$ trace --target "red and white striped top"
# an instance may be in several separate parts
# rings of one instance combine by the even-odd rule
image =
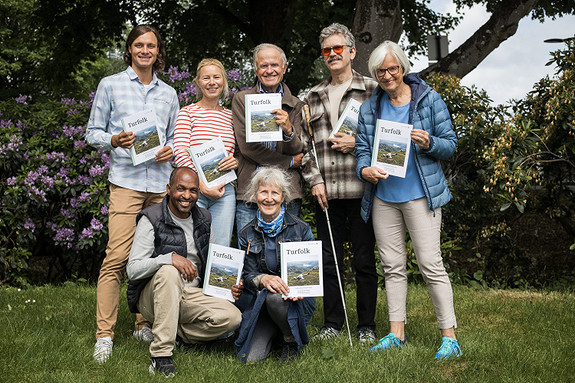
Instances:
[[[217,137],[221,137],[228,154],[234,154],[235,146],[235,137],[232,122],[232,113],[230,109],[225,108],[221,110],[206,109],[193,104],[182,108],[179,112],[175,127],[174,140],[174,145],[175,161],[178,167],[185,166],[194,168],[188,149],[189,147],[199,145],[209,141]]]

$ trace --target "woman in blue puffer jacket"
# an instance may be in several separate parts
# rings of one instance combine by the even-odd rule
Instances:
[[[439,161],[449,158],[455,150],[457,142],[447,107],[437,92],[425,84],[416,73],[408,74],[410,69],[408,57],[396,43],[387,40],[373,51],[368,62],[370,73],[380,83],[368,101],[363,103],[360,109],[358,132],[356,139],[357,173],[360,180],[368,181],[362,203],[362,216],[366,221],[371,214],[379,252],[384,269],[386,293],[389,313],[390,333],[379,341],[372,351],[378,351],[405,345],[406,302],[407,288],[405,229],[409,231],[420,270],[428,288],[442,335],[442,343],[435,357],[441,359],[461,356],[461,351],[455,336],[456,318],[454,313],[452,288],[442,260],[440,245],[441,219],[441,208],[452,198]],[[412,125],[409,157],[404,178],[389,175],[384,169],[370,165],[377,119],[392,121]]]

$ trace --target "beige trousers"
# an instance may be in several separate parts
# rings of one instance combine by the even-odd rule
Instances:
[[[171,356],[177,334],[185,343],[194,343],[213,340],[223,334],[233,331],[239,327],[241,320],[241,312],[230,302],[224,299],[203,294],[201,288],[185,286],[184,282],[179,271],[173,265],[163,265],[153,276],[142,291],[138,303],[138,308],[142,314],[153,322],[154,341],[150,344],[150,353],[152,357]]]
[[[136,215],[145,207],[161,202],[165,193],[152,193],[140,192],[124,188],[111,184],[110,189],[109,220],[108,224],[109,232],[109,238],[106,251],[106,256],[101,267],[97,287],[97,330],[96,337],[114,336],[114,330],[117,319],[120,289],[122,279],[128,259],[136,227]],[[143,325],[148,323],[145,318],[138,314],[136,318],[136,329],[140,329]]]
[[[406,322],[406,312],[407,284],[405,229],[409,231],[419,269],[427,286],[435,312],[439,328],[446,329],[457,326],[453,302],[453,294],[451,284],[443,263],[440,245],[441,222],[442,218],[441,208],[430,211],[425,197],[403,203],[389,203],[375,197],[372,210],[373,227],[382,264],[384,270],[386,294],[389,314],[389,321]]]

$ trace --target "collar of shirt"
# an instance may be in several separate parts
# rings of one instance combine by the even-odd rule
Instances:
[[[131,66],[128,66],[126,70],[126,74],[127,73],[129,78],[133,81],[137,81],[141,83],[144,85],[139,78],[137,74]],[[157,76],[155,72],[153,72],[153,76],[152,80],[149,85],[158,85],[158,80]]]
[[[276,91],[274,92],[269,92],[263,89],[263,88],[260,82],[258,82],[258,92],[261,93],[279,93],[283,96],[282,97],[284,96],[284,91],[282,83],[280,83]]]

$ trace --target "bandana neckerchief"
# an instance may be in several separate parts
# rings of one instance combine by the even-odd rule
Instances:
[[[271,222],[266,222],[262,219],[259,208],[257,214],[257,222],[259,227],[265,232],[267,236],[272,237],[276,237],[279,233],[282,227],[284,217],[285,213],[285,208],[282,203],[280,212],[276,218]]]

